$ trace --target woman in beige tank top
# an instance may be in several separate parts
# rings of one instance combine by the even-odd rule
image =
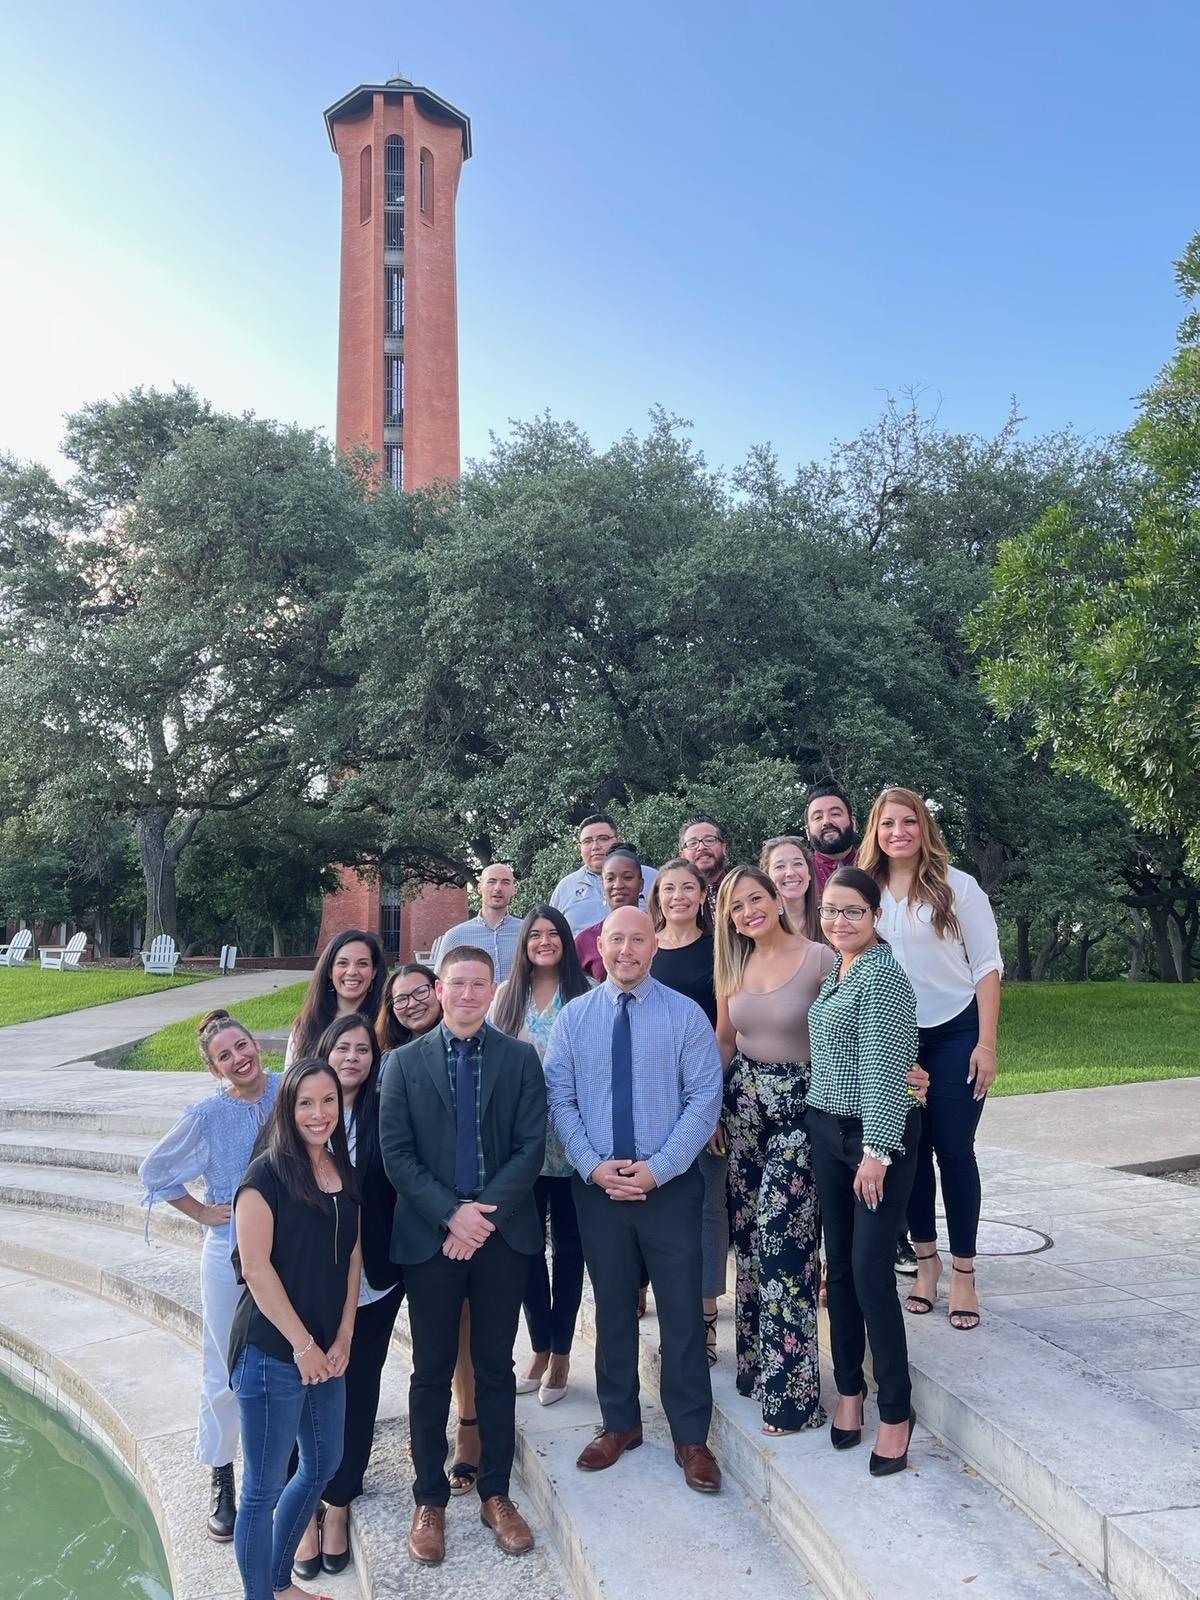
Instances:
[[[794,930],[773,881],[757,867],[741,866],[730,871],[718,892],[715,937],[715,978],[718,1001],[718,1038],[727,1070],[724,1109],[737,1280],[736,1299],[737,1388],[762,1404],[764,1433],[778,1435],[823,1425],[817,1340],[818,1210],[803,1119],[809,1072],[808,1011],[835,959],[832,950]]]

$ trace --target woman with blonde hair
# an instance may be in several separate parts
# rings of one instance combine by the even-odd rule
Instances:
[[[880,931],[906,972],[916,994],[920,1061],[931,1076],[908,1218],[918,1261],[918,1278],[905,1307],[914,1316],[932,1311],[943,1267],[936,1243],[934,1156],[938,1163],[952,1264],[949,1311],[950,1326],[963,1332],[979,1327],[974,1261],[982,1192],[973,1141],[985,1098],[997,1075],[997,1043],[1002,965],[996,922],[986,894],[974,878],[950,865],[948,851],[938,823],[925,802],[910,788],[885,789],[872,805],[858,861],[881,888]]]
[[[715,983],[718,1005],[717,1035],[727,1072],[724,1111],[737,1276],[736,1305],[737,1389],[761,1402],[764,1434],[778,1435],[822,1425],[817,1341],[818,1213],[804,1114],[809,1078],[808,1011],[835,959],[831,949],[794,930],[775,884],[761,868],[742,864],[725,876],[717,895],[715,938]]]
[[[819,895],[811,857],[806,842],[798,836],[778,836],[766,840],[762,846],[758,865],[774,882],[793,926],[811,940],[822,941],[819,913]]]

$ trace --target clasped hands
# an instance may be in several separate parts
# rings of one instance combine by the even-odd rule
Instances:
[[[447,1236],[442,1246],[443,1254],[452,1260],[469,1260],[495,1230],[495,1225],[487,1216],[498,1208],[493,1204],[485,1204],[475,1201],[462,1202],[449,1219]]]
[[[600,1163],[591,1175],[590,1181],[595,1185],[604,1189],[610,1199],[618,1201],[644,1201],[648,1193],[657,1186],[657,1182],[647,1162],[618,1159],[614,1158]]]
[[[295,1361],[303,1385],[314,1385],[345,1374],[349,1351],[349,1341],[340,1331],[327,1351],[323,1351],[315,1344],[302,1355],[295,1355]]]

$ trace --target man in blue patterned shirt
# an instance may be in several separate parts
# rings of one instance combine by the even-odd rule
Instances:
[[[701,1291],[701,1214],[703,1186],[695,1161],[716,1128],[724,1083],[715,1035],[699,1005],[649,976],[657,942],[647,913],[629,905],[610,913],[601,933],[600,950],[608,975],[605,984],[566,1005],[555,1024],[544,1061],[551,1122],[575,1171],[572,1183],[583,1246],[595,1293],[597,1330],[596,1380],[603,1425],[576,1462],[582,1470],[603,1470],[643,1442],[639,1401],[637,1304],[641,1260],[649,1271],[660,1326],[662,1359],[661,1397],[687,1486],[708,1494],[720,1489],[720,1470],[707,1446],[712,1404]]]

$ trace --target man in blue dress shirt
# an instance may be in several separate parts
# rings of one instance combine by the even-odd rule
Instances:
[[[715,1036],[699,1005],[649,976],[656,945],[651,917],[630,905],[609,914],[599,944],[608,976],[603,985],[565,1006],[553,1028],[544,1063],[551,1121],[576,1172],[572,1182],[583,1246],[595,1293],[597,1329],[596,1381],[603,1426],[576,1462],[584,1470],[602,1470],[642,1443],[639,1397],[637,1304],[641,1260],[646,1263],[654,1293],[662,1344],[661,1397],[687,1486],[710,1494],[720,1489],[720,1470],[707,1445],[712,1399],[702,1311],[701,1220],[703,1185],[695,1160],[715,1130],[721,1108],[723,1077]]]

